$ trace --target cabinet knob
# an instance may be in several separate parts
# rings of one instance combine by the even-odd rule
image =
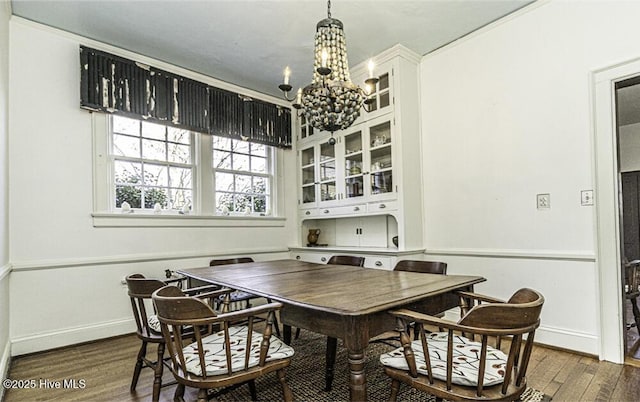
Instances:
[[[296,260],[300,260],[301,258],[298,254],[296,257]]]
[[[311,214],[310,211],[306,211],[305,214],[306,215],[310,215]]]
[[[356,206],[355,208],[354,206],[354,211],[359,211],[360,209],[360,208]]]
[[[327,261],[326,257],[322,257],[321,260],[322,262],[326,262]]]
[[[330,211],[327,209],[323,211],[323,213],[328,214]]]
[[[381,267],[383,265],[381,261],[376,261],[375,264],[377,267]]]
[[[380,203],[379,208],[382,209],[386,208],[386,205],[385,204],[381,204]]]

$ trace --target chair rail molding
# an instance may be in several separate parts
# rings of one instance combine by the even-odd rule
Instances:
[[[453,248],[435,249],[428,248],[424,252],[425,255],[440,255],[463,256],[495,258],[524,259],[553,260],[564,260],[584,262],[596,262],[596,256],[592,251],[574,250],[556,250],[512,249],[488,249],[482,248],[460,249]]]
[[[209,258],[225,256],[242,255],[267,255],[281,253],[288,256],[289,248],[264,248],[254,249],[240,248],[238,249],[228,249],[223,252],[219,250],[215,251],[198,251],[179,253],[158,253],[119,255],[100,257],[72,258],[65,259],[51,260],[19,261],[12,263],[12,271],[16,272],[47,269],[67,268],[83,266],[108,265],[147,262],[178,260],[200,258]]]

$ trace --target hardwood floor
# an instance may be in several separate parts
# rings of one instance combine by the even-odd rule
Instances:
[[[29,401],[150,401],[153,379],[151,369],[143,370],[135,393],[129,392],[132,370],[139,343],[134,334],[120,337],[14,358],[9,371],[9,378],[17,380],[33,379],[54,381],[77,380],[76,385],[80,386],[79,380],[85,380],[85,387],[74,389],[10,389],[5,391],[4,402]],[[553,397],[553,401],[638,401],[640,394],[640,367],[601,362],[594,358],[543,347],[536,345],[530,363],[528,381],[531,386]],[[174,386],[164,387],[161,393],[161,401],[172,401]],[[186,400],[195,400],[195,393],[187,391]],[[172,381],[170,373],[165,373],[165,382]],[[149,348],[149,357],[155,352],[155,348]]]

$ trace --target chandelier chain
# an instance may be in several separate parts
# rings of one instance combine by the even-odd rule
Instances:
[[[331,9],[330,11],[331,5],[331,1],[329,0],[327,2],[327,12],[328,18],[331,18]]]

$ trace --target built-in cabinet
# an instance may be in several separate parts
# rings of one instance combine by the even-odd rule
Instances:
[[[322,132],[311,128],[302,116],[298,118],[299,127],[296,146],[298,154],[298,203],[299,207],[300,247],[291,248],[298,259],[314,261],[329,257],[337,252],[356,255],[365,251],[373,268],[389,267],[397,256],[422,249],[422,203],[419,119],[418,72],[419,56],[398,44],[373,59],[376,65],[374,74],[380,78],[372,92],[374,99],[369,112],[362,110],[360,116],[350,128],[333,133]],[[362,63],[351,70],[352,82],[362,86],[369,73]],[[320,229],[319,247],[307,247],[307,232],[313,229]],[[329,141],[332,136],[335,142],[332,146]]]

